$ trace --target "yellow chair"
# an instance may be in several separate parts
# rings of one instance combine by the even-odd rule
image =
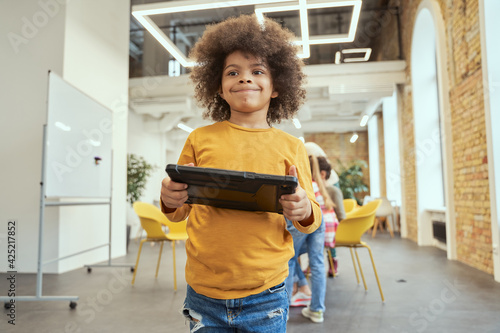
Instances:
[[[133,207],[135,212],[139,216],[142,228],[146,231],[147,237],[140,242],[140,244],[132,281],[132,285],[134,284],[143,244],[146,242],[161,242],[155,277],[157,279],[164,241],[171,241],[173,248],[173,263],[174,285],[174,290],[177,290],[176,271],[175,241],[179,240],[187,240],[188,236],[186,230],[187,221],[185,220],[181,222],[173,222],[169,221],[159,208],[151,204],[140,202],[134,202]],[[166,234],[162,229],[163,226],[167,226],[170,231]]]
[[[358,205],[356,200],[354,199],[343,199],[343,203],[344,207],[346,213],[348,213],[356,209],[357,209]]]
[[[369,253],[374,271],[381,297],[382,301],[385,300],[373,258],[372,251],[368,244],[367,244],[360,239],[362,235],[373,226],[376,212],[381,203],[381,200],[373,200],[365,205],[361,206],[355,211],[351,213],[343,220],[339,224],[336,234],[336,247],[348,247],[350,250],[352,260],[358,284],[359,284],[359,277],[354,258],[353,251],[354,250],[359,268],[362,278],[365,290],[367,290],[367,287],[358,254],[356,250],[357,248],[362,247],[367,248]]]

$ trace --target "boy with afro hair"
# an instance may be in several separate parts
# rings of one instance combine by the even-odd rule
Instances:
[[[252,15],[228,19],[218,24],[209,26],[189,55],[198,64],[190,74],[195,86],[195,96],[205,111],[204,116],[213,119],[214,124],[196,129],[188,136],[177,164],[281,175],[291,175],[298,178],[299,184],[295,193],[281,196],[280,202],[283,207],[283,214],[225,209],[202,205],[184,204],[188,197],[186,184],[176,183],[166,177],[162,183],[161,196],[162,210],[171,221],[182,221],[188,217],[187,230],[189,237],[186,243],[187,260],[186,269],[187,293],[182,314],[189,319],[192,332],[285,332],[288,315],[288,298],[284,283],[288,273],[288,262],[294,254],[292,237],[286,229],[285,217],[292,221],[297,230],[310,234],[321,225],[321,210],[314,196],[308,158],[304,145],[300,140],[271,126],[283,119],[291,119],[305,99],[303,64],[297,56],[297,48],[293,44],[293,34],[268,18],[262,24]]]

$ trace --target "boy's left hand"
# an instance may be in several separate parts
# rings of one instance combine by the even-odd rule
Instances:
[[[310,200],[307,196],[306,191],[301,187],[299,183],[294,194],[282,195],[279,201],[283,208],[283,215],[287,218],[292,221],[302,221],[308,219],[312,213],[312,209]],[[297,169],[293,164],[289,170],[289,175],[294,176],[298,178]]]

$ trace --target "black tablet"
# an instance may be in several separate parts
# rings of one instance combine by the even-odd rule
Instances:
[[[282,214],[283,210],[279,201],[280,195],[294,193],[298,183],[297,178],[293,176],[284,176],[237,171],[221,169],[187,166],[183,166],[175,164],[167,164],[166,171],[171,179],[176,182],[188,184],[188,193],[189,197],[186,203],[193,204],[209,205],[214,207],[252,211],[258,211],[273,212]]]

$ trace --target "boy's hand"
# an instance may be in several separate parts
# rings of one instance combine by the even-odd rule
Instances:
[[[162,180],[161,195],[161,199],[163,203],[166,208],[174,209],[182,207],[184,203],[188,198],[187,184],[174,182],[167,176]],[[187,166],[194,166],[194,164],[192,163],[187,164]]]
[[[283,208],[283,215],[290,220],[295,221],[302,221],[308,219],[312,213],[312,209],[310,200],[307,196],[306,191],[298,183],[298,186],[293,194],[282,195],[279,201]],[[292,165],[289,170],[289,175],[294,176],[298,178],[296,167]]]

